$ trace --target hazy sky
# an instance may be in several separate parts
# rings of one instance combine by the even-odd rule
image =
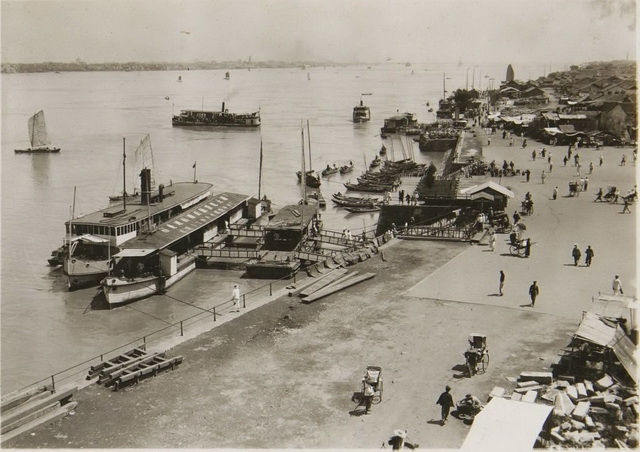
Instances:
[[[303,60],[349,62],[380,62],[389,59],[399,62],[457,61],[461,57],[466,63],[496,61],[562,63],[634,58],[636,51],[636,0],[278,0],[1,0],[1,16],[2,62],[74,61],[77,57],[86,62],[133,61],[227,61],[251,58],[255,61],[274,60]]]

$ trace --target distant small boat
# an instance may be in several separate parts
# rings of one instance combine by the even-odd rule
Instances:
[[[27,149],[15,149],[15,153],[56,153],[60,151],[60,148],[52,146],[48,134],[43,110],[41,110],[28,119],[29,138],[30,138],[31,147]]]
[[[333,167],[332,167],[329,165],[321,172],[322,176],[326,177],[334,174],[338,173],[339,169],[334,163]]]
[[[376,206],[372,206],[374,207],[342,207],[346,210],[352,213],[365,213],[376,212],[380,210],[380,208]]]
[[[183,81],[181,76],[179,76],[177,80],[177,82],[181,82],[180,83]]]
[[[344,165],[340,167],[340,174],[346,174],[352,172],[354,167],[354,166],[351,160],[348,165]]]
[[[230,80],[230,74],[231,73],[227,72],[225,74],[225,80]]]

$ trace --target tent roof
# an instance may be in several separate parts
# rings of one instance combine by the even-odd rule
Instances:
[[[574,337],[602,346],[611,348],[616,356],[631,378],[637,382],[637,351],[635,346],[631,340],[617,323],[596,314],[589,312],[585,312],[582,320]]]
[[[466,188],[467,189],[460,190],[460,194],[468,195],[472,195],[479,192],[484,191],[494,191],[507,197],[514,198],[514,193],[510,190],[492,181],[489,181],[482,184]]]
[[[614,323],[606,320],[596,314],[589,312],[584,312],[583,318],[579,325],[578,329],[574,335],[574,337],[602,346],[607,346],[614,338],[616,328]]]
[[[553,406],[509,400],[498,397],[494,397],[476,417],[460,450],[512,451],[517,450],[531,450],[547,419],[552,410]]]

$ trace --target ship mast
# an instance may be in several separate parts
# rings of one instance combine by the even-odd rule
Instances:
[[[125,142],[126,138],[124,136],[123,138],[123,210],[126,210],[126,195],[127,197],[126,188],[126,149]]]

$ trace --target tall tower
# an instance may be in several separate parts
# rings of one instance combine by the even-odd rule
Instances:
[[[511,82],[514,81],[515,77],[514,71],[512,66],[513,65],[509,64],[506,73],[506,77],[505,81],[507,82]]]

